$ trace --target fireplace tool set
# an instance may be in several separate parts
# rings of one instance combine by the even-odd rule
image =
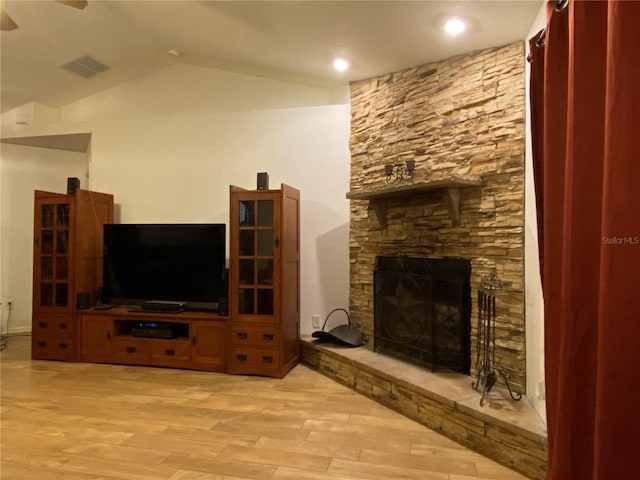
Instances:
[[[476,379],[471,386],[477,391],[482,385],[482,396],[479,404],[483,406],[488,394],[497,381],[499,376],[503,378],[512,400],[519,401],[522,397],[521,393],[514,394],[504,373],[498,370],[495,359],[496,343],[496,293],[499,288],[510,286],[511,282],[503,282],[497,278],[497,272],[495,268],[488,276],[482,278],[478,292],[478,325],[477,336]]]

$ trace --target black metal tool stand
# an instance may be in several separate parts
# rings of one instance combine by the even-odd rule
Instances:
[[[478,293],[478,318],[476,368],[476,379],[471,386],[477,391],[482,385],[482,396],[479,405],[484,406],[487,395],[497,381],[499,376],[503,378],[512,399],[518,402],[522,397],[521,393],[514,394],[505,375],[497,368],[495,359],[496,343],[496,293],[499,288],[510,286],[511,282],[503,282],[498,279],[495,268],[488,276],[482,278]]]

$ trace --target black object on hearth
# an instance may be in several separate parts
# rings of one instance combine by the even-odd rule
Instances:
[[[365,343],[363,336],[359,328],[351,323],[349,313],[344,308],[336,308],[329,313],[325,319],[321,330],[312,333],[312,337],[316,338],[321,341],[327,342],[349,347],[359,347]],[[337,326],[328,331],[325,331],[326,324],[333,313],[341,311],[345,313],[347,318],[347,324]]]

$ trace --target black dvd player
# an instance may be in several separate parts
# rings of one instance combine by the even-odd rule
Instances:
[[[177,335],[174,329],[174,324],[166,322],[144,321],[139,321],[131,329],[131,335],[135,337],[164,338],[175,338]]]
[[[183,311],[187,308],[186,302],[165,301],[157,300],[152,300],[146,301],[141,305],[141,310],[146,312],[165,313],[178,313]]]

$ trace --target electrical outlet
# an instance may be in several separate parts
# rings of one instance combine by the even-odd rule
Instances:
[[[312,327],[315,328],[320,328],[320,315],[312,315]]]
[[[545,387],[545,383],[543,382],[539,382],[537,385],[537,396],[539,400],[545,400],[546,396]]]

